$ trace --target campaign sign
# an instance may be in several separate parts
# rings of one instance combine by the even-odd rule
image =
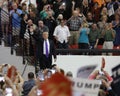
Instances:
[[[77,78],[88,78],[89,76],[97,66],[98,65],[85,65],[87,66],[80,67],[78,70],[77,74]]]
[[[80,78],[78,78],[72,79],[73,83],[72,82],[73,92],[73,96],[98,96],[100,85],[100,81],[98,80],[94,80],[82,79],[83,78],[78,79]]]

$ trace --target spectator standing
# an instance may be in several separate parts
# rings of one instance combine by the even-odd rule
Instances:
[[[48,4],[48,0],[36,0],[38,13],[40,13],[42,10],[44,6]]]
[[[21,8],[22,6],[22,14],[28,14],[27,9],[27,5],[24,3],[23,2]]]
[[[24,35],[26,31],[27,26],[27,22],[28,16],[27,14],[22,14],[21,17],[22,18],[21,21],[20,34],[19,33],[20,41],[20,46],[22,46],[24,52],[24,46],[25,48],[24,44],[25,46],[24,40],[25,42],[24,37]]]
[[[115,18],[112,22],[113,28],[115,28],[118,24],[119,26],[120,20],[120,15],[116,13],[115,16]]]
[[[84,0],[72,0],[75,1],[75,8],[79,8],[77,7],[81,8],[82,4],[82,1]]]
[[[81,24],[86,21],[86,18],[80,8],[79,7],[75,9],[78,13],[78,17],[80,18],[81,22]]]
[[[100,35],[98,44],[98,48],[101,49],[104,42],[104,38],[102,34],[101,36],[102,31],[105,29],[106,24],[108,24],[108,19],[106,15],[104,15],[101,17],[101,21],[99,22],[98,23],[98,27],[100,30]]]
[[[56,20],[58,26],[59,24],[60,26],[60,22],[63,18],[63,15],[61,14],[59,14]]]
[[[53,3],[53,10],[55,13],[54,18],[55,16],[55,20],[57,18],[59,14],[62,14],[64,18],[66,15],[65,16],[66,6],[66,2],[63,1],[65,0],[55,0]]]
[[[88,0],[83,0],[82,3],[83,4],[82,11],[86,18],[88,11],[89,13],[90,8],[89,10],[89,4]]]
[[[26,31],[27,22],[28,16],[27,14],[22,14],[21,17],[22,17],[21,21],[20,34],[20,39],[24,39],[24,35]]]
[[[28,10],[29,13],[31,10],[35,10],[37,13],[35,5],[31,3],[28,5],[27,11]]]
[[[53,16],[53,12],[51,11],[49,11],[48,14],[47,18],[43,20],[44,24],[49,28],[49,39],[54,40],[53,33],[55,28],[57,24]]]
[[[108,11],[106,7],[103,7],[101,11],[100,18],[104,17],[102,16],[107,16],[107,17],[109,21]]]
[[[12,4],[13,10],[10,11],[10,15],[12,20],[12,33],[14,44],[12,45],[17,44],[19,43],[19,38],[20,28],[20,24],[21,18],[22,10],[18,9],[17,3],[14,3]]]
[[[119,14],[115,14],[115,20],[111,23],[113,24],[113,28],[116,32],[116,34],[114,44],[116,46],[120,46],[120,15]]]
[[[34,73],[30,72],[28,74],[28,81],[25,81],[22,87],[23,87],[23,93],[22,91],[23,95],[21,96],[28,96],[28,94],[35,85],[35,80]]]
[[[108,17],[108,11],[106,7],[103,7],[101,11],[101,16],[107,15]]]
[[[100,11],[101,13],[100,7],[99,7],[97,2],[95,3],[94,4],[94,5],[91,11],[93,15],[93,17],[96,23],[97,22],[100,20]]]
[[[118,0],[114,0],[114,11],[115,11],[119,8],[120,4],[120,1]]]
[[[38,26],[35,31],[33,35],[33,36],[36,41],[36,42],[40,39],[42,39],[42,36],[43,32],[47,32],[45,31],[49,32],[49,28],[45,25],[44,26],[44,22],[41,20],[38,21]]]
[[[33,38],[32,35],[36,29],[37,27],[30,18],[28,21],[28,22],[25,34],[24,33],[24,37],[26,44],[26,55],[33,56],[34,56],[34,45],[35,43]]]
[[[2,32],[4,36],[7,36],[8,34],[8,29],[9,21],[9,17],[8,13],[9,15],[8,8],[8,1],[6,0],[1,0],[0,3],[1,1],[0,6],[2,8],[1,13],[1,18],[0,16],[1,20]]]
[[[55,20],[57,18],[59,7],[61,6],[62,2],[62,0],[55,0],[53,3],[53,9],[55,13]]]
[[[90,30],[89,37],[90,46],[92,49],[97,48],[98,41],[99,37],[100,31],[98,28],[96,23],[93,23]]]
[[[38,18],[37,16],[37,12],[36,8],[31,8],[29,12],[28,19],[31,19],[32,20],[34,24],[38,25],[39,16]]]
[[[45,18],[49,15],[47,14],[49,10],[49,5],[45,5],[43,8],[42,12],[41,10],[39,16],[41,20],[47,19]]]
[[[113,42],[115,38],[116,33],[114,29],[113,31],[112,24],[113,23],[110,23],[106,25],[105,30],[103,30],[102,34],[105,40],[103,45],[103,49],[113,49]],[[112,55],[112,53],[108,53],[108,55]]]
[[[60,49],[68,49],[69,46],[68,43],[70,35],[70,33],[68,28],[65,24],[64,26],[65,22],[66,21],[62,20],[61,21],[60,25],[59,25],[56,27],[53,35],[54,35],[57,42],[57,47]]]
[[[111,0],[109,0],[107,4],[107,7],[109,19],[110,22],[114,20],[114,16],[115,12],[114,7],[114,2]]]
[[[65,17],[63,17],[67,20],[71,17],[72,13],[72,0],[64,0],[66,1],[65,5],[66,3],[66,8]]]
[[[79,31],[81,25],[81,21],[82,21],[79,17],[78,11],[74,10],[76,11],[73,11],[73,14],[71,18],[67,21],[67,25],[69,26],[70,33],[71,35],[69,43],[71,47],[72,48],[77,45],[78,45]]]
[[[37,77],[35,81],[35,85],[31,90],[28,95],[29,96],[41,96],[42,94],[41,86],[43,82],[44,84],[44,80],[40,77]]]
[[[98,26],[102,32],[103,29],[104,31],[105,26],[108,22],[108,20],[107,15],[103,15],[101,18],[101,20],[102,21],[98,22]]]
[[[80,29],[79,33],[79,37],[78,41],[79,49],[89,49],[89,40],[88,35],[90,31],[89,27],[88,29],[88,24],[87,23],[83,23]]]
[[[120,15],[120,6],[116,11],[115,13]]]
[[[93,16],[91,12],[88,12],[87,15],[86,20],[88,23],[91,28],[91,24],[92,25],[94,21]]]

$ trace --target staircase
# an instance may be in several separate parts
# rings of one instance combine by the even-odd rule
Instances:
[[[26,81],[28,72],[31,72],[29,71],[34,72],[35,72],[35,70],[34,66],[29,66],[31,65],[26,66],[27,62],[26,64],[22,64],[22,60],[23,60],[22,56],[16,56],[16,54],[11,55],[10,52],[11,48],[10,47],[6,47],[5,48],[4,43],[2,40],[2,45],[0,45],[0,64],[8,63],[9,64],[16,66],[16,67],[23,76],[23,77]]]
[[[9,30],[6,35],[2,32],[1,18],[1,12],[2,10],[4,13],[4,15],[2,15],[3,16],[2,18],[6,18],[6,16],[8,16],[10,15],[3,10],[0,8],[0,64],[6,63],[16,66],[16,67],[23,76],[25,80],[26,78],[27,80],[27,76],[28,72],[35,72],[34,64],[30,64],[33,62],[31,62],[33,58],[32,58],[29,56],[22,56],[24,55],[23,52],[20,47],[17,47],[13,46],[13,42],[14,42],[12,39],[11,28],[9,27],[11,27],[10,23],[8,28]]]

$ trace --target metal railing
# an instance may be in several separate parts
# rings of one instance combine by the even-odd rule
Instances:
[[[17,54],[17,52],[19,53],[20,51],[21,55],[20,54],[18,55],[23,57],[23,65],[24,63],[25,65],[27,60],[27,64],[33,65],[35,65],[36,68],[37,66],[36,67],[37,61],[36,54],[34,56],[26,55],[27,54],[25,48],[26,46],[27,48],[27,44],[26,44],[24,39],[23,42],[21,46],[14,46],[15,44],[15,42],[19,42],[19,37],[18,39],[14,39],[16,38],[12,35],[15,34],[19,34],[19,31],[16,30],[15,33],[13,33],[12,28],[12,19],[8,13],[2,9],[0,7],[0,42],[2,37],[3,39],[4,37],[4,41],[7,46],[8,44],[11,49],[11,55],[14,54],[14,50]],[[56,49],[56,53],[58,54],[67,55],[65,54],[70,55],[101,55],[103,53],[107,53],[105,54],[112,53],[115,55],[120,55],[120,49]],[[9,29],[7,33],[8,34],[3,34],[6,32],[2,32],[2,27],[1,20],[1,11],[6,15],[2,15],[5,17],[2,17],[3,18],[7,18],[8,16],[10,21],[9,22],[8,30]],[[35,53],[37,52],[33,52]]]
[[[62,54],[73,55],[71,54],[78,55],[83,55],[81,54],[88,55],[101,55],[103,53],[107,53],[105,54],[111,53],[115,55],[120,55],[120,49],[56,49],[56,53],[58,54]],[[83,53],[88,53],[86,54]]]
[[[10,15],[10,14],[5,11],[1,8],[0,9],[0,41],[3,40],[5,45],[3,45],[11,48],[10,52],[12,56],[15,52],[17,56],[22,56],[23,58],[23,64],[27,63],[26,62],[26,60],[28,64],[33,65],[30,63],[35,63],[31,61],[33,60],[33,58],[35,62],[35,59],[33,57],[33,56],[26,55],[26,52],[24,48],[26,47],[26,44],[23,42],[22,45],[18,46],[16,46],[16,42],[19,42],[20,40],[18,35],[17,39],[15,39],[17,34],[19,34],[19,31],[17,30],[13,32],[12,27],[12,19],[13,19]],[[9,29],[7,33],[8,34],[3,34],[6,32],[3,32],[2,27],[3,26],[1,20],[1,18],[5,18],[3,19],[8,18],[9,18],[9,24],[8,29]],[[15,23],[14,21],[15,25],[17,25],[17,20],[14,19]],[[1,16],[1,11],[3,15],[4,13],[4,15]],[[22,40],[24,41],[26,40]]]

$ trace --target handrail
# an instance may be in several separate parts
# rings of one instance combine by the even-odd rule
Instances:
[[[83,53],[85,52],[92,53],[90,52],[95,53],[115,53],[120,54],[120,49],[56,49],[56,53],[58,54],[59,52],[60,54],[67,53]]]
[[[104,53],[113,53],[117,54],[115,53],[120,54],[120,50],[118,49],[56,49],[56,53],[58,54],[62,54],[66,53],[71,54],[78,54],[79,56],[79,53],[86,53],[84,52],[91,53],[101,53],[99,54]],[[31,56],[27,56],[25,57],[23,53],[23,57],[22,55],[24,61],[24,59],[28,61],[26,62],[30,62],[31,60],[30,59],[32,58],[28,58]],[[6,14],[4,15],[8,15],[10,17],[10,14],[8,13],[0,7],[0,11],[1,10]],[[16,21],[13,23],[18,24],[16,23],[17,21],[14,17],[13,19]],[[13,34],[16,34],[19,32],[17,30],[16,33]],[[12,50],[13,45],[9,46],[11,47]],[[14,41],[11,41],[11,45],[12,43]],[[12,24],[12,22],[9,23]],[[6,18],[6,17],[5,16],[5,18]],[[0,17],[0,19],[1,19],[1,18]],[[11,35],[12,35],[12,34],[11,33]],[[23,44],[23,46],[24,46],[24,45]],[[25,44],[25,46],[26,46],[26,45]],[[23,51],[24,53],[24,50]],[[10,18],[10,19],[11,19],[11,18]]]

